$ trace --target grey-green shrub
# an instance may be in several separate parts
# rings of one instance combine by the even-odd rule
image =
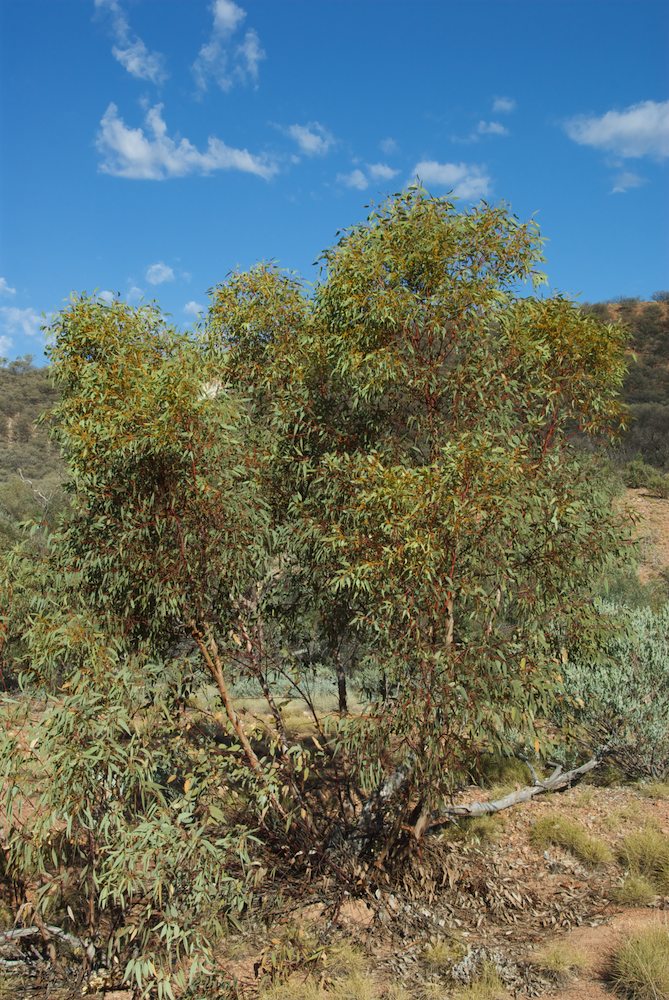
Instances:
[[[559,713],[559,721],[564,722],[572,712],[594,750],[606,748],[610,759],[630,777],[649,776],[660,778],[669,773],[669,603],[656,611],[649,608],[629,608],[609,603],[602,603],[602,614],[610,616],[613,628],[609,636],[596,651],[585,649],[572,651],[563,671],[566,699]]]

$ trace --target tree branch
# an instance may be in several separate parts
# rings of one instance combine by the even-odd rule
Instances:
[[[548,778],[513,792],[497,800],[484,802],[480,801],[447,807],[442,810],[440,815],[434,818],[428,823],[427,832],[431,833],[445,826],[454,819],[459,817],[470,818],[493,814],[515,805],[529,800],[537,795],[560,790],[569,787],[602,762],[599,758],[594,758],[579,767],[564,773],[559,764]]]

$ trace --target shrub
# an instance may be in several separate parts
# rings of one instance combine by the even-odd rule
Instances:
[[[580,823],[557,816],[548,816],[539,820],[534,824],[530,836],[534,845],[542,848],[550,844],[559,846],[569,851],[583,863],[594,866],[608,864],[613,861],[613,854],[606,843],[591,837]]]
[[[605,748],[608,760],[621,769],[628,778],[650,777],[661,779],[669,772],[669,603],[657,611],[646,608],[631,609],[603,602],[602,609],[612,625],[608,637],[594,649],[576,649],[564,667],[563,676],[566,699],[557,714],[557,720],[566,723],[571,717],[581,726],[583,737],[592,750]]]
[[[634,1000],[667,1000],[669,996],[669,963],[667,959],[669,952],[669,930],[665,927],[651,927],[631,937],[619,948],[612,962],[611,977],[616,989]]]
[[[657,469],[647,463],[642,459],[638,457],[627,463],[622,472],[623,483],[630,488],[641,488],[648,487],[652,479],[657,476]]]

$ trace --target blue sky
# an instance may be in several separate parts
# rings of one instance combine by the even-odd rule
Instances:
[[[508,202],[521,219],[536,213],[546,244],[548,287],[591,301],[623,295],[642,296],[669,287],[669,60],[669,4],[650,0],[121,0],[0,0],[0,356],[42,355],[41,314],[61,309],[72,290],[120,295],[132,302],[156,300],[181,328],[193,323],[211,288],[231,271],[268,258],[312,281],[319,275],[314,262],[340,229],[366,217],[366,205],[404,187],[417,173],[435,195],[454,190],[463,208],[480,199]]]

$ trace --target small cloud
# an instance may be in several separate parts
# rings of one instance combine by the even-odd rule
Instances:
[[[144,295],[144,290],[133,284],[128,290],[126,296],[126,302],[135,302],[140,300]]]
[[[478,124],[476,131],[477,135],[493,135],[502,136],[510,134],[508,128],[499,122],[491,121],[489,122],[481,120]]]
[[[454,163],[442,163],[435,161],[421,161],[414,166],[412,181],[416,178],[425,184],[447,189],[456,197],[471,201],[481,199],[490,193],[491,181],[484,168],[476,164]]]
[[[629,190],[640,186],[645,183],[645,178],[635,173],[628,171],[623,171],[615,178],[612,193],[624,193]]]
[[[108,304],[111,304],[116,298],[116,294],[112,291],[108,290],[103,291],[98,293],[98,298]]]
[[[205,311],[205,306],[193,300],[191,300],[185,304],[183,311],[186,314],[196,319]]]
[[[43,321],[41,316],[32,308],[5,307],[0,307],[0,325],[5,336],[13,336],[17,335],[28,336],[36,336],[39,332]]]
[[[669,101],[657,102],[649,100],[633,105],[621,111],[611,110],[600,116],[577,116],[566,122],[565,129],[569,138],[578,143],[611,152],[623,158],[636,158],[647,156],[663,159],[669,156]]]
[[[208,41],[202,46],[192,67],[192,70],[199,92],[207,91],[209,80],[213,79],[223,91],[229,91],[236,82],[257,84],[260,63],[266,56],[257,33],[254,29],[248,29],[242,42],[233,49],[232,37],[246,17],[246,11],[231,0],[214,0],[211,6],[213,17],[212,29]]]
[[[391,155],[397,152],[399,147],[397,141],[391,137],[387,137],[379,142],[379,147],[385,155]]]
[[[334,136],[322,125],[318,122],[311,122],[304,125],[294,124],[286,129],[287,134],[295,141],[303,154],[309,156],[323,156],[331,149],[335,142]]]
[[[261,61],[266,58],[266,54],[261,45],[258,34],[254,29],[250,29],[246,34],[243,41],[237,48],[237,54],[242,61],[245,68],[245,73],[249,80],[257,85],[259,74],[259,66]]]
[[[16,294],[16,289],[10,286],[5,278],[0,276],[0,295],[5,295],[12,296]]]
[[[102,158],[99,168],[101,172],[128,179],[161,180],[195,174],[206,175],[219,170],[237,170],[268,179],[276,174],[278,167],[265,156],[252,154],[248,150],[232,148],[216,137],[209,137],[206,150],[198,150],[187,138],[173,138],[168,135],[167,126],[162,116],[162,105],[158,104],[146,111],[145,128],[129,128],[119,115],[115,104],[110,103],[101,121],[96,141],[96,147]]]
[[[233,33],[246,16],[246,12],[231,0],[214,0],[212,7],[212,11],[214,18],[214,30],[222,34],[229,34]]]
[[[516,109],[517,105],[516,99],[500,96],[493,99],[492,108],[493,112],[498,113],[511,113]]]
[[[147,281],[154,286],[164,283],[173,281],[175,277],[173,269],[161,261],[148,266],[145,277]]]
[[[338,174],[336,179],[340,183],[348,187],[359,190],[364,190],[368,187],[369,181],[361,169],[356,169],[346,174]]]
[[[391,167],[387,164],[383,163],[376,163],[374,164],[368,164],[367,167],[369,173],[372,178],[376,180],[389,180],[396,176],[399,172],[396,168]]]
[[[96,9],[105,11],[109,14],[111,31],[114,41],[112,52],[115,59],[135,78],[158,84],[163,83],[167,78],[164,56],[160,53],[150,52],[143,41],[132,32],[126,15],[118,0],[95,0]]]
[[[13,345],[13,340],[9,337],[4,335],[0,335],[0,358],[5,358],[11,349]]]

